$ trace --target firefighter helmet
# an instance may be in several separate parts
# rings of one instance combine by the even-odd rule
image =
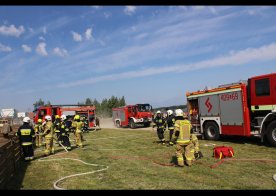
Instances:
[[[173,113],[173,111],[171,110],[169,110],[167,111],[168,115],[172,115]]]
[[[38,119],[38,123],[42,123],[42,119]]]
[[[30,118],[28,117],[24,117],[23,120],[23,122],[28,123],[30,122]]]
[[[51,116],[47,115],[46,117],[45,115],[45,119],[48,121],[51,121],[52,120]]]
[[[79,120],[80,118],[80,116],[79,115],[75,115],[74,120]]]
[[[157,111],[156,114],[161,114],[161,111]]]
[[[176,116],[183,116],[183,111],[180,109],[176,109],[175,112]]]
[[[61,115],[61,119],[64,120],[66,120],[66,115]]]
[[[55,115],[56,120],[57,119],[61,117],[59,115]]]

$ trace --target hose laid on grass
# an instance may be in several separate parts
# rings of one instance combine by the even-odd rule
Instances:
[[[63,177],[54,182],[53,185],[56,190],[65,190],[65,189],[58,186],[58,184],[59,182],[64,180],[70,178],[78,176],[91,174],[103,171],[108,169],[110,167],[108,166],[96,164],[88,163],[79,159],[73,158],[62,158],[50,159],[47,157],[45,157],[38,160],[39,161],[54,161],[67,160],[71,160],[80,162],[86,165],[98,167],[102,167],[101,166],[105,167],[105,168],[97,170],[94,170],[89,172],[73,174],[68,176]],[[63,153],[59,153],[55,155],[67,154],[67,152]]]

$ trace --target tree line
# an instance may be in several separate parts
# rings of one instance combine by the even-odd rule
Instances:
[[[101,117],[112,117],[112,108],[121,107],[121,106],[125,106],[126,104],[124,96],[123,96],[120,98],[113,96],[112,97],[108,99],[106,98],[104,98],[101,102],[97,101],[97,99],[86,98],[86,100],[82,102],[78,102],[78,105],[94,105],[96,108],[96,116]]]

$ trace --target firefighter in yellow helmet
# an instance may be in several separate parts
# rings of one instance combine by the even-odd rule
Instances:
[[[46,156],[50,154],[50,153],[54,154],[53,138],[54,130],[51,116],[47,115],[46,117],[45,115],[45,122],[43,126],[43,134],[45,138],[45,154]]]
[[[191,166],[193,161],[195,160],[194,152],[195,152],[194,144],[192,141],[192,136],[191,132],[192,126],[188,118],[187,114],[182,111],[181,109],[176,109],[178,110],[175,110],[176,115],[176,119],[174,127],[176,144],[176,149],[177,165],[183,167],[184,165],[184,159],[185,157],[185,161],[188,166]]]
[[[42,127],[43,129],[42,123],[42,119],[38,119],[38,121],[35,125],[34,127],[35,129],[36,137],[35,144],[36,142],[36,147],[41,147],[42,143],[42,134],[43,132]]]
[[[82,129],[84,125],[84,123],[80,121],[80,117],[79,115],[75,115],[74,120],[73,124],[72,122],[72,127],[75,131],[74,130],[76,139],[76,145],[77,147],[81,147],[81,148],[83,147],[82,140]]]
[[[53,127],[54,125],[54,131],[56,134],[57,141],[56,141],[57,143],[61,142],[61,129],[60,131],[61,127],[61,120],[59,115],[56,115],[55,117],[55,121]]]

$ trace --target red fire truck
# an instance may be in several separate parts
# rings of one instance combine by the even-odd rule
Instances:
[[[186,92],[187,100],[187,105],[191,122],[194,130],[205,138],[211,140],[218,140],[221,135],[233,135],[250,137],[251,136],[259,136],[262,142],[266,139],[272,146],[276,146],[276,73],[263,75],[250,78],[246,81],[243,81],[226,85],[222,85],[217,88],[199,91],[190,93],[191,92]]]
[[[52,117],[52,121],[56,120],[55,119],[56,114],[57,115],[62,116],[60,115],[64,114],[68,117],[66,118],[72,118],[73,120],[73,116],[78,114],[79,115],[82,117],[86,117],[86,118],[88,121],[88,128],[94,128],[96,125],[95,119],[96,121],[95,112],[95,106],[91,105],[51,105],[47,106],[41,106],[35,109],[34,112],[34,123],[38,123],[37,122],[40,117],[43,121],[46,115],[50,115]]]
[[[143,126],[148,127],[152,121],[152,106],[149,104],[138,104],[134,105],[128,105],[123,107],[115,108],[112,109],[112,116],[115,126],[120,127],[126,127],[128,126],[133,129],[137,127],[138,126]]]

